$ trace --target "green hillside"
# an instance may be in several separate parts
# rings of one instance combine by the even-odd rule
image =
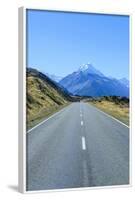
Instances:
[[[27,71],[27,82],[26,80],[27,88],[27,129],[31,128],[32,127],[41,121],[42,121],[43,118],[47,117],[63,107],[69,103],[70,100],[71,102],[71,97],[61,88],[54,82],[45,75],[38,71],[34,69],[28,68]]]

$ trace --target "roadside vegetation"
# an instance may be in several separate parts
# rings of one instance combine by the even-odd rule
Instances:
[[[43,77],[35,71],[33,70],[34,71],[29,71],[27,74],[27,82],[26,80],[27,86],[27,130],[31,128],[40,122],[44,119],[48,117],[57,111],[58,111],[69,104],[68,98],[64,94],[54,83],[45,76]]]
[[[90,101],[89,99],[89,103],[95,106],[105,112],[111,115],[121,121],[127,125],[129,125],[129,98],[125,97],[113,96],[102,96],[104,97],[93,98],[92,97]]]

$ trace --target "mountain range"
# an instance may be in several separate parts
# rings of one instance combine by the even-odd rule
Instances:
[[[65,88],[71,93],[74,95],[85,96],[95,96],[93,97],[102,96],[110,96],[114,95],[119,96],[129,96],[129,81],[125,78],[119,80],[119,79],[114,78],[105,76],[104,74],[95,68],[92,64],[88,63],[88,64],[83,65],[76,71],[71,74],[68,75],[59,81],[59,84]]]
[[[107,77],[102,73],[91,65],[87,64],[87,65],[82,66],[76,71],[62,79],[59,83],[52,79],[54,76],[49,77],[43,73],[35,69],[31,68],[27,68],[26,72],[27,84],[27,128],[31,127],[38,122],[43,118],[46,117],[67,104],[71,102],[79,101],[82,99],[88,99],[88,97],[112,96],[114,95],[123,97],[124,96],[128,97],[129,93],[129,84],[128,80],[124,78],[119,80],[115,79],[111,77]]]

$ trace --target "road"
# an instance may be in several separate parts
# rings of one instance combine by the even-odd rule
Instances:
[[[73,103],[65,108],[57,114],[27,133],[27,157],[26,161],[27,167],[27,179],[26,187],[28,191],[72,188],[101,186],[124,185],[129,184],[129,128],[101,112],[94,107],[86,103],[80,102]]]

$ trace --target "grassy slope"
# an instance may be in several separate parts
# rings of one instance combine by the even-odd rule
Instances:
[[[68,104],[68,102],[57,89],[52,87],[49,83],[41,79],[41,78],[30,75],[28,76],[27,77],[27,129],[28,129],[32,127],[41,121],[42,121],[43,118],[47,117],[55,112],[59,110],[63,107]]]
[[[103,100],[99,101],[95,101],[91,102],[93,105],[105,112],[111,115],[124,123],[128,125],[129,125],[129,108],[128,104],[120,104],[122,103],[117,104],[114,102],[112,101]]]

